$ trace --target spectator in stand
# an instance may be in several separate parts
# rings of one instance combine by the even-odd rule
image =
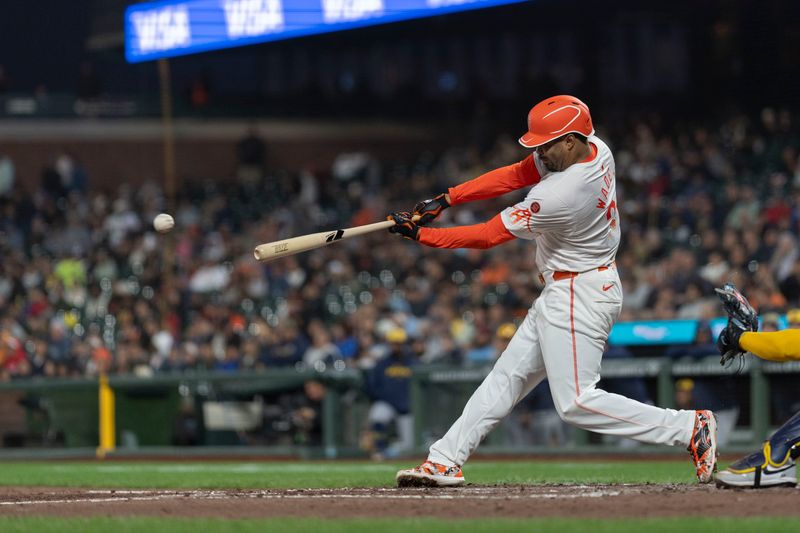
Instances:
[[[277,337],[275,343],[270,346],[265,346],[260,357],[261,362],[266,366],[292,366],[296,363],[300,362],[309,345],[309,343],[305,335],[294,322],[286,322],[277,332]]]
[[[481,325],[477,330],[471,343],[471,347],[466,350],[465,357],[465,363],[473,365],[480,364],[480,365],[492,363],[496,358],[497,354],[494,349],[492,332],[486,327]]]
[[[355,359],[357,355],[359,347],[357,339],[353,333],[353,328],[347,323],[336,323],[331,326],[333,341],[341,357],[346,362],[352,363]]]
[[[303,355],[303,363],[309,367],[313,368],[324,369],[343,359],[341,352],[337,346],[332,341],[332,337],[326,326],[316,319],[309,324],[309,330],[311,337],[311,344],[306,350]]]
[[[468,349],[465,355],[465,361],[467,364],[480,365],[492,364],[503,351],[514,334],[516,330],[516,326],[512,323],[504,323],[499,325],[492,336],[486,328],[480,328],[477,333],[472,348]]]
[[[796,329],[800,329],[800,308],[795,308],[788,311],[786,316],[788,328]]]

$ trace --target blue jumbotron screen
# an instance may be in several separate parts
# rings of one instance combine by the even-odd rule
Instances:
[[[137,4],[128,7],[125,14],[125,37],[126,57],[129,62],[138,62],[199,52],[291,38],[468,10],[522,2],[531,0],[189,0],[181,1],[169,1]]]

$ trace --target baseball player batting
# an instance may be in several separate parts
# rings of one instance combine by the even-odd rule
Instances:
[[[756,313],[747,300],[732,284],[727,284],[721,289],[716,289],[729,316],[728,323],[716,342],[722,355],[721,364],[725,364],[737,357],[743,357],[749,352],[763,359],[782,362],[789,361],[800,361],[800,328],[773,332],[757,332],[758,324]],[[797,485],[797,462],[800,457],[800,413],[799,411],[764,442],[761,449],[734,462],[716,476],[717,487],[753,488]]]
[[[679,411],[654,407],[597,388],[605,342],[622,306],[622,288],[614,261],[621,237],[615,186],[615,161],[609,148],[595,133],[588,106],[574,96],[562,95],[545,99],[533,107],[528,114],[528,131],[518,141],[534,152],[520,162],[488,172],[417,205],[412,213],[390,213],[387,218],[397,223],[389,231],[429,246],[440,248],[488,248],[519,238],[536,241],[535,258],[544,288],[489,375],[475,391],[459,417],[444,436],[430,447],[428,459],[416,468],[398,471],[396,479],[399,486],[453,486],[465,483],[461,468],[485,436],[546,376],[556,409],[563,420],[584,429],[650,443],[686,446],[693,459],[700,483],[711,482],[716,466],[716,421],[710,410]],[[524,199],[482,224],[449,228],[424,228],[446,208],[471,201],[496,197],[524,187],[532,187]]]

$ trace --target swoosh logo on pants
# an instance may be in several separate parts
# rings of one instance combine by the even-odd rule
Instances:
[[[609,283],[602,286],[602,289],[603,291],[607,291],[615,285],[613,283]]]

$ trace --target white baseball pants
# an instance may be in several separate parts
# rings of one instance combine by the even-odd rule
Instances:
[[[431,446],[428,460],[449,466],[463,465],[485,436],[539,383],[547,376],[557,412],[565,422],[587,430],[634,439],[642,442],[688,446],[694,426],[695,411],[664,409],[641,403],[597,388],[605,343],[622,306],[621,284],[615,266],[603,270],[595,269],[567,279],[554,280],[552,273],[545,275],[545,287],[493,369],[467,402],[462,414],[443,437]]]

